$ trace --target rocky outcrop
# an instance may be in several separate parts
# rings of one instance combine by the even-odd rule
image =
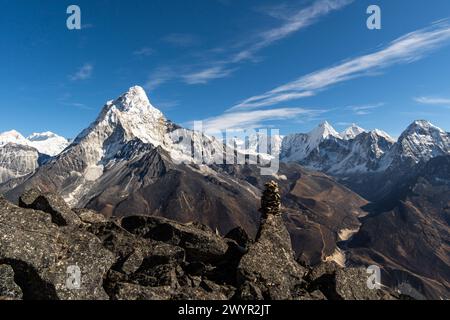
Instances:
[[[160,217],[132,216],[121,218],[106,218],[93,211],[84,209],[72,210],[57,195],[30,190],[21,197],[20,207],[0,198],[0,299],[77,299],[148,300],[193,299],[199,300],[258,299],[378,299],[385,296],[368,294],[362,269],[336,269],[321,271],[317,269],[308,269],[295,261],[289,235],[279,212],[273,211],[263,220],[256,240],[252,242],[242,229],[236,228],[223,238],[207,227],[197,223],[181,224]],[[76,279],[76,269],[81,272]]]
[[[22,194],[19,200],[19,206],[23,208],[30,208],[42,211],[50,215],[53,223],[60,226],[75,225],[79,225],[81,222],[79,217],[73,212],[62,198],[57,195],[50,193],[43,193],[35,189],[31,189]]]
[[[386,288],[380,290],[372,289],[368,289],[367,284],[368,274],[364,268],[342,268],[333,262],[325,262],[313,268],[309,269],[304,279],[307,284],[307,291],[312,292],[321,292],[328,300],[391,300],[401,298],[398,294]]]
[[[261,299],[284,300],[296,298],[295,292],[296,288],[301,285],[303,277],[306,270],[295,261],[289,234],[284,224],[281,214],[281,205],[278,185],[272,181],[265,184],[266,188],[263,194],[260,211],[263,213],[263,218],[257,238],[255,242],[249,249],[248,253],[243,256],[238,267],[239,298],[244,299]]]
[[[52,215],[46,212],[33,209],[20,208],[0,198],[0,264],[9,265],[14,271],[16,284],[22,289],[24,299],[104,299],[108,298],[102,286],[102,277],[114,262],[112,253],[103,247],[99,239],[94,235],[73,226],[61,226],[54,222]],[[77,268],[81,271],[82,285],[79,289],[73,290],[69,289],[67,282],[70,278],[67,273],[71,269]],[[53,208],[56,212],[60,208]]]
[[[264,299],[283,300],[295,298],[295,288],[301,284],[306,270],[295,261],[289,234],[280,215],[271,215],[263,222],[258,239],[249,249],[248,253],[243,256],[238,267],[238,276],[240,288],[240,298],[245,299]]]

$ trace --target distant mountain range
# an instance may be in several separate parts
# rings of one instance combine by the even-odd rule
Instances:
[[[235,137],[224,141],[175,125],[151,104],[142,88],[132,87],[117,99],[107,103],[95,121],[71,142],[52,133],[36,134],[26,138],[14,131],[0,135],[0,192],[14,202],[28,188],[59,193],[71,206],[94,209],[106,216],[123,216],[133,214],[157,215],[183,222],[198,221],[224,235],[238,225],[254,238],[258,229],[260,214],[257,210],[264,183],[272,179],[277,180],[281,189],[284,216],[298,260],[309,266],[331,260],[343,265],[364,265],[376,263],[383,267],[388,285],[410,291],[418,297],[449,297],[449,230],[448,193],[450,182],[445,175],[450,157],[450,135],[426,121],[415,121],[396,140],[381,130],[366,131],[355,124],[339,134],[327,121],[309,133],[270,137],[268,148],[282,159],[279,171],[271,176],[262,176],[257,164],[237,165],[233,161],[250,154],[263,162],[271,159],[269,155],[260,154],[260,135],[249,137],[246,142]],[[201,163],[188,162],[192,157],[201,158]],[[231,156],[231,162],[224,163],[224,153]],[[248,150],[235,149],[238,145]]]
[[[426,121],[414,121],[396,140],[381,130],[367,131],[354,125],[339,135],[326,121],[308,134],[295,134],[287,136],[283,140],[281,150],[281,160],[287,162],[296,162],[308,168],[324,172],[335,177],[342,183],[369,200],[378,200],[390,194],[397,184],[412,174],[416,165],[438,156],[450,155],[450,134]]]

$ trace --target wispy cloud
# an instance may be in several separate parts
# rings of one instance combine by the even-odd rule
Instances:
[[[73,107],[84,110],[92,110],[94,109],[82,103],[72,102],[62,102],[60,103],[66,106]]]
[[[421,97],[415,97],[414,100],[415,101],[418,103],[426,105],[445,106],[450,106],[450,98],[435,97],[431,97],[423,96]]]
[[[213,79],[223,78],[228,76],[234,71],[231,69],[226,69],[221,66],[214,66],[216,67],[211,67],[203,70],[188,74],[182,76],[184,80],[187,84],[204,84]]]
[[[85,110],[92,110],[92,108],[83,103],[71,101],[73,100],[73,95],[70,93],[66,92],[60,97],[58,99],[59,104],[63,105],[64,106],[72,107]]]
[[[148,47],[144,47],[142,48],[137,50],[133,52],[133,55],[140,56],[150,56],[154,54],[154,49]]]
[[[196,45],[200,43],[200,39],[195,35],[191,34],[177,33],[167,34],[163,39],[163,41],[171,45],[178,47],[188,47]]]
[[[281,21],[279,25],[273,28],[264,30],[247,35],[245,41],[238,42],[209,50],[205,52],[199,53],[203,61],[187,65],[175,66],[169,77],[168,67],[165,67],[164,81],[152,81],[151,86],[152,89],[169,81],[175,80],[183,82],[190,85],[205,84],[212,80],[224,78],[229,76],[239,69],[240,64],[250,61],[254,62],[262,60],[256,56],[259,51],[315,23],[325,16],[334,11],[341,9],[355,0],[315,0],[312,4],[299,8],[298,4],[288,8],[283,7],[284,14],[274,15],[270,13],[274,11],[280,11],[282,6],[273,7],[267,7],[262,11]],[[196,35],[177,33],[173,33],[164,37],[162,40],[176,47],[187,47],[196,45],[200,43],[199,39]],[[155,74],[150,76],[154,78]]]
[[[144,85],[144,87],[148,90],[152,90],[176,77],[176,73],[174,72],[176,71],[171,68],[167,67],[160,67],[154,71]]]
[[[307,7],[299,10],[291,7],[283,10],[274,10],[273,6],[267,9],[268,14],[283,20],[282,25],[268,30],[266,30],[257,35],[255,42],[235,55],[233,61],[238,62],[242,60],[247,59],[260,50],[270,45],[275,42],[285,38],[296,32],[305,28],[313,24],[323,17],[334,11],[338,10],[352,3],[355,0],[319,0]],[[284,6],[278,6],[278,9],[282,8]],[[275,16],[273,12],[279,12]]]
[[[242,112],[237,112],[225,113],[219,116],[210,118],[203,120],[203,129],[209,134],[216,134],[225,130],[238,130],[262,127],[264,122],[277,120],[292,119],[299,116],[310,117],[325,111],[321,110],[310,110],[302,108],[278,108],[280,109],[262,110],[257,110]]]
[[[376,104],[359,105],[355,106],[348,106],[347,109],[349,109],[353,111],[356,115],[367,115],[372,113],[374,109],[377,109],[383,106],[385,104],[383,103],[378,103]]]
[[[93,71],[94,68],[92,64],[86,63],[74,74],[69,76],[69,78],[73,81],[86,80],[90,78],[91,78]]]
[[[418,30],[396,39],[383,49],[373,53],[355,58],[341,63],[333,67],[327,68],[301,77],[296,80],[276,88],[261,95],[254,96],[234,106],[232,109],[240,109],[253,108],[272,105],[281,101],[285,101],[297,99],[296,95],[307,92],[315,94],[321,90],[328,88],[333,85],[353,79],[374,74],[393,65],[409,63],[416,61],[422,58],[427,54],[441,46],[450,40],[450,26],[447,19],[436,23],[427,28]]]
[[[277,8],[271,7],[266,8],[264,12],[282,20],[282,24],[274,28],[262,31],[247,37],[251,39],[238,45],[232,51],[220,49],[215,51],[226,52],[227,56],[219,60],[210,61],[206,66],[202,66],[198,69],[182,76],[186,83],[191,84],[202,84],[206,83],[210,80],[223,78],[228,76],[238,69],[237,64],[247,61],[256,61],[255,54],[274,43],[287,37],[313,24],[331,12],[341,9],[355,0],[319,0],[306,7],[300,9],[291,7],[282,15],[275,15],[270,14]],[[196,81],[199,77],[200,81]]]

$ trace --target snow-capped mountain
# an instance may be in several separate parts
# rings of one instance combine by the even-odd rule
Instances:
[[[450,134],[435,126],[428,121],[420,120],[411,124],[401,135],[393,151],[394,154],[403,158],[411,158],[417,163],[421,161],[425,161],[438,156],[450,154]]]
[[[41,133],[34,133],[27,137],[28,145],[35,148],[42,154],[51,156],[55,156],[62,152],[69,144],[69,141],[65,138],[58,135],[52,132],[45,132]]]
[[[263,156],[278,156],[280,152],[283,136],[279,135],[269,135],[266,129],[263,131],[259,131],[249,135],[248,137],[237,135],[231,137],[227,137],[226,142],[227,146],[233,149],[238,150],[246,154],[258,155]]]
[[[18,145],[31,147],[36,149],[39,153],[50,156],[54,156],[58,154],[66,148],[69,144],[68,140],[56,134],[51,132],[35,133],[26,138],[22,134],[15,130],[11,130],[0,134],[0,148],[10,143]]]
[[[234,178],[226,169],[219,165],[214,165],[215,161],[224,160],[223,154],[227,149],[221,140],[188,129],[182,128],[167,120],[161,112],[152,106],[143,89],[139,87],[132,87],[117,99],[107,103],[95,121],[86,129],[61,153],[38,168],[33,175],[15,183],[11,182],[6,186],[0,186],[0,191],[14,202],[25,189],[34,188],[58,193],[72,206],[96,209],[105,215],[142,214],[160,215],[181,221],[198,221],[218,229],[223,232],[227,232],[237,224],[243,227],[251,233],[256,231],[258,218],[259,188],[247,181]],[[231,160],[238,157],[231,149]],[[200,162],[192,162],[192,157]]]
[[[294,134],[283,138],[281,157],[282,161],[300,163],[310,168],[326,172],[335,175],[344,175],[350,173],[361,173],[383,171],[396,162],[401,162],[407,159],[411,160],[415,163],[426,161],[437,156],[450,153],[450,139],[448,133],[426,121],[416,121],[405,130],[397,141],[381,130],[376,129],[368,132],[354,124],[339,135],[328,123],[322,124],[308,134]]]
[[[0,133],[0,147],[1,147],[9,143],[12,143],[22,145],[28,145],[29,141],[21,134],[15,130],[11,130],[6,132]]]
[[[296,134],[285,137],[282,143],[281,160],[287,162],[296,162],[311,169],[324,172],[333,176],[348,187],[370,200],[378,200],[391,194],[398,185],[407,182],[421,166],[433,158],[450,154],[450,134],[424,120],[413,122],[396,141],[384,131],[376,129],[368,132],[358,126],[353,125],[337,136],[329,124],[323,124],[308,134]]]
[[[346,140],[350,140],[355,138],[360,134],[366,132],[366,130],[360,127],[355,124],[352,124],[351,126],[346,129],[342,132],[341,132],[339,136],[343,139]]]
[[[340,139],[339,133],[327,122],[324,122],[310,132],[306,134],[302,133],[289,135],[285,137],[282,142],[281,151],[281,160],[288,162],[292,161],[294,162],[298,162],[306,158],[312,151],[317,149],[323,141]]]
[[[282,162],[296,162],[312,169],[330,174],[342,179],[363,174],[383,172],[393,167],[397,167],[407,159],[415,163],[428,160],[438,155],[449,154],[449,134],[425,121],[415,121],[396,141],[385,132],[377,129],[368,131],[354,124],[339,134],[328,122],[324,122],[308,133],[291,134],[285,137],[277,136],[268,138],[264,133],[258,133],[243,140],[239,137],[231,138],[224,144],[222,140],[207,136],[199,132],[180,127],[165,118],[161,111],[152,106],[144,90],[138,86],[134,86],[117,99],[107,102],[96,120],[76,138],[69,148],[67,140],[49,132],[31,135],[27,139],[14,130],[0,135],[0,147],[11,143],[34,148],[42,154],[55,155],[65,149],[53,162],[62,163],[60,167],[65,173],[61,175],[76,182],[66,185],[65,198],[71,203],[77,203],[88,194],[91,187],[113,166],[122,161],[124,156],[131,156],[130,147],[139,143],[160,149],[174,165],[192,161],[193,156],[199,165],[211,165],[223,162],[224,150],[227,155],[232,155],[232,159],[226,159],[227,163],[235,159],[235,149],[242,150],[242,154],[258,155],[264,159],[259,153],[263,150],[260,143],[266,143],[268,152],[274,154],[279,153]],[[33,163],[27,173],[32,172],[36,167]]]
[[[45,161],[48,157],[56,155],[66,148],[69,143],[66,139],[50,132],[40,133],[35,133],[27,138],[15,130],[0,133],[0,184],[10,180],[26,176],[34,173],[38,166]]]
[[[202,176],[207,172],[213,172],[204,165],[224,162],[224,151],[234,159],[227,159],[227,163],[234,160],[235,155],[234,150],[224,145],[222,141],[213,137],[209,137],[201,133],[180,127],[167,120],[159,110],[152,106],[144,90],[139,85],[131,88],[117,99],[106,103],[96,120],[86,129],[77,136],[71,145],[37,172],[28,183],[43,185],[56,185],[61,186],[58,190],[70,204],[83,206],[104,189],[111,187],[118,183],[128,191],[149,183],[169,167],[173,167],[185,162],[191,164],[195,160],[196,167],[184,166],[183,170],[195,171]],[[132,162],[147,159],[135,168],[130,166]],[[148,176],[149,181],[142,182],[142,175]],[[146,171],[139,174],[130,171]]]
[[[274,179],[279,182],[286,219],[293,243],[305,264],[318,263],[334,255],[338,247],[333,239],[342,239],[342,234],[360,228],[362,222],[358,218],[366,213],[361,208],[368,202],[323,173],[306,170],[295,163],[281,163],[278,176],[263,177],[256,166],[217,165],[227,147],[218,139],[178,126],[167,120],[159,110],[152,106],[143,89],[134,86],[117,99],[107,103],[95,121],[77,137],[65,150],[42,165],[37,150],[27,145],[19,145],[17,141],[45,141],[50,134],[35,135],[27,139],[14,132],[3,135],[3,148],[11,148],[0,160],[18,164],[14,170],[6,173],[19,178],[0,185],[0,192],[15,203],[24,190],[34,188],[47,192],[58,192],[72,206],[97,210],[106,216],[120,217],[128,214],[157,215],[184,222],[200,222],[224,234],[238,225],[254,237],[259,223],[260,192],[268,180]],[[353,190],[370,200],[384,199],[398,190],[409,190],[410,173],[416,170],[414,165],[440,154],[449,154],[448,134],[424,121],[417,121],[406,130],[397,141],[380,130],[367,131],[354,125],[339,135],[327,121],[308,133],[277,137],[270,142],[270,149],[279,148],[283,161],[294,161],[311,168],[329,173]],[[34,153],[24,154],[25,167],[37,169],[34,173],[21,172],[23,166],[10,156],[19,153],[14,147],[27,148]],[[259,153],[260,135],[248,138],[249,149]],[[389,240],[375,227],[375,235],[381,234],[379,241],[384,243],[387,252],[393,252]],[[408,243],[425,222],[420,221],[417,227],[408,228]],[[396,215],[401,219],[390,227],[391,232],[403,227],[403,215]],[[242,144],[244,140],[232,139],[230,145]],[[200,158],[201,163],[191,163],[192,156]],[[425,269],[418,258],[414,257],[414,263]],[[403,199],[401,194],[394,194],[393,200]],[[414,214],[425,215],[414,208]],[[430,188],[429,195],[434,196],[434,189]],[[441,210],[441,203],[437,203],[437,210]],[[399,264],[392,256],[393,265]],[[431,232],[432,241],[437,233]],[[377,256],[370,251],[367,256]],[[392,203],[385,201],[386,208]],[[398,184],[405,181],[404,187]]]
[[[377,169],[376,161],[389,150],[393,144],[393,139],[383,132],[379,130],[375,130],[368,132],[357,125],[353,125],[345,130],[340,135],[328,122],[324,122],[309,133],[305,134],[295,134],[287,136],[282,140],[281,155],[281,160],[287,162],[297,162],[309,168],[333,174],[341,174],[349,172],[365,172]]]

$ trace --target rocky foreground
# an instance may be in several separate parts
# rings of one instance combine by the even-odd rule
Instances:
[[[241,228],[233,229],[224,238],[205,226],[194,223],[182,224],[159,217],[147,216],[131,216],[123,218],[107,219],[96,212],[84,209],[71,209],[59,196],[31,190],[21,196],[18,207],[0,197],[0,299],[45,299],[56,300],[76,299],[151,300],[184,299],[240,300],[269,299],[306,300],[397,299],[396,294],[386,290],[369,290],[366,284],[368,275],[365,269],[351,268],[341,268],[332,263],[325,263],[313,268],[304,267],[295,261],[290,237],[280,214],[270,214],[262,221],[256,240],[251,241]],[[70,287],[70,266],[78,266],[81,275],[79,288]]]

